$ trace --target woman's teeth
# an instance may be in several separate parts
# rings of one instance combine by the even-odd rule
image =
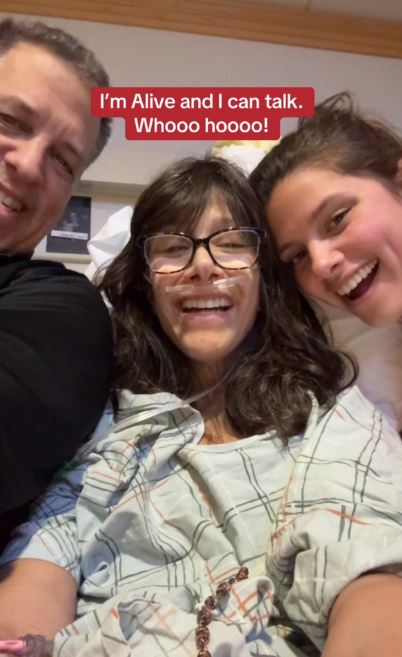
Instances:
[[[350,279],[348,283],[343,286],[337,291],[338,295],[343,296],[350,294],[373,270],[377,264],[377,260],[373,260],[367,265],[362,268]]]
[[[225,310],[230,307],[230,303],[225,299],[221,299],[218,298],[214,299],[208,299],[204,300],[198,299],[185,300],[182,304],[182,309],[186,311],[191,310],[201,310],[218,309]]]

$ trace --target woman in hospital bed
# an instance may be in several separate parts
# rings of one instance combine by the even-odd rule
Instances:
[[[402,561],[402,450],[400,439],[355,387],[345,389],[345,363],[327,344],[317,319],[279,267],[264,230],[265,219],[243,174],[226,161],[213,159],[182,161],[170,167],[143,192],[134,211],[129,242],[104,275],[102,287],[112,307],[116,338],[115,390],[119,409],[107,435],[86,445],[39,502],[29,522],[20,528],[3,556],[0,589],[0,639],[11,640],[28,633],[44,635],[0,644],[10,654],[98,657],[102,655],[139,657],[280,656],[371,657],[401,655]]]

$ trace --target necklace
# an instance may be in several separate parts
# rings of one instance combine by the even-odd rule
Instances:
[[[197,657],[211,657],[211,654],[207,648],[210,638],[210,632],[208,626],[211,622],[212,618],[212,612],[221,602],[225,598],[229,595],[234,584],[248,578],[249,574],[248,568],[243,566],[239,570],[236,575],[220,583],[216,589],[215,594],[211,595],[206,598],[202,607],[197,616],[197,625],[195,633],[196,645],[198,650]]]

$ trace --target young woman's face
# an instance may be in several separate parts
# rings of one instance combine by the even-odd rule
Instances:
[[[260,272],[257,263],[248,269],[236,270],[224,269],[214,263],[205,247],[199,246],[190,265],[178,273],[152,273],[153,300],[154,308],[163,329],[173,343],[192,361],[195,368],[201,364],[209,364],[220,377],[236,350],[254,325],[259,305],[259,294]],[[237,225],[226,206],[216,195],[211,200],[199,220],[194,231],[189,233],[191,237],[203,238],[223,229]],[[215,288],[209,284],[219,279],[228,279],[242,276],[234,285],[222,288]],[[181,292],[168,292],[167,287],[190,285],[190,288]]]
[[[295,171],[277,185],[266,208],[269,219],[282,260],[293,265],[298,284],[305,293],[330,304],[347,310],[369,324],[379,326],[390,324],[402,318],[402,198],[373,177],[361,177],[341,174],[326,169],[306,168]]]

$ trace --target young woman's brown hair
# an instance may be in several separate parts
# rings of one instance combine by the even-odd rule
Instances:
[[[366,175],[376,177],[394,189],[398,173],[398,163],[402,156],[402,138],[384,122],[370,118],[358,109],[350,93],[344,92],[332,96],[316,106],[314,117],[300,119],[297,130],[284,137],[259,164],[250,175],[250,182],[255,192],[264,205],[268,202],[275,185],[298,168],[317,166],[348,175]]]

